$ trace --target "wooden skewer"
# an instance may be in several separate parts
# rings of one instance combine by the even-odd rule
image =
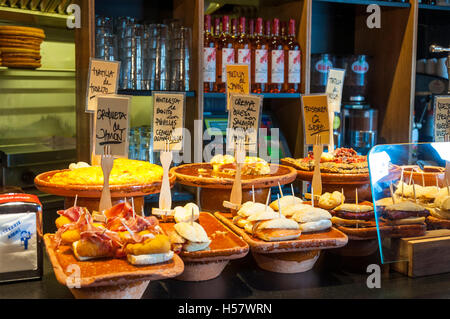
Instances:
[[[423,170],[421,173],[422,179],[422,186],[425,187],[425,183]]]
[[[435,175],[436,187],[439,189],[438,177],[437,174]]]
[[[255,194],[254,185],[252,185],[252,200],[254,204],[255,202]]]
[[[396,204],[395,197],[394,199],[393,186],[391,181],[390,186],[390,192],[393,203],[394,204]]]
[[[281,195],[281,197],[284,197],[282,189],[279,180],[278,182],[279,191]]]
[[[72,206],[76,207],[78,195],[76,194],[74,201],[74,205]]]
[[[311,186],[311,196],[312,194],[311,198],[312,202],[312,207],[314,207],[314,198],[315,196],[314,195],[313,186]]]
[[[358,204],[358,190],[359,189],[355,188],[355,202],[357,206]]]
[[[278,207],[279,211],[279,218],[283,218],[281,216],[281,206],[279,194],[277,194]]]
[[[414,198],[415,203],[417,203],[416,193],[414,179],[412,182],[413,186],[413,190]]]
[[[271,195],[271,190],[269,187],[269,191],[266,199],[265,207],[265,211],[267,211],[267,209]]]
[[[401,189],[402,195],[402,200],[403,202],[404,194],[404,185],[403,176],[404,170],[402,167],[401,172],[401,178],[400,180],[402,184],[402,191]]]
[[[135,214],[134,201],[134,197],[131,197],[132,207],[133,214],[133,218],[135,218]]]
[[[294,198],[295,196],[293,184],[291,184],[292,199],[292,204],[294,204],[295,200]]]
[[[341,205],[345,204],[344,203],[344,190],[345,189],[341,188],[341,194],[342,192],[341,201]]]

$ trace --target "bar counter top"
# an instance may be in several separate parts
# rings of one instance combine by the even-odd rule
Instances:
[[[450,273],[416,278],[411,278],[390,270],[385,264],[381,268],[381,288],[368,288],[366,282],[369,275],[366,271],[369,264],[379,264],[379,254],[365,257],[344,257],[337,255],[330,251],[324,251],[312,270],[297,274],[281,274],[269,272],[261,269],[256,265],[251,253],[242,259],[231,261],[219,277],[208,281],[200,282],[185,282],[172,279],[151,282],[142,298],[159,299],[175,298],[182,299],[186,298],[193,299],[254,299],[286,299],[299,298],[303,299],[368,298],[450,298]],[[64,286],[58,283],[46,253],[44,253],[44,274],[42,280],[26,281],[0,284],[0,299],[60,299],[73,298],[71,292]]]

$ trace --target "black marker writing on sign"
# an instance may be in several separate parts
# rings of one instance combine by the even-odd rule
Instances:
[[[102,108],[97,110],[97,121],[103,121],[107,120],[110,128],[102,128],[99,130],[99,134],[96,134],[97,139],[104,140],[100,142],[99,141],[99,145],[114,144],[119,144],[125,142],[124,137],[124,132],[127,128],[122,128],[118,122],[118,121],[123,120],[127,120],[127,114],[123,112],[111,111],[110,108]]]

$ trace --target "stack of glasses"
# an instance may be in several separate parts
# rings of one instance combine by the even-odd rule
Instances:
[[[114,61],[118,60],[117,41],[116,35],[113,32],[113,23],[111,18],[107,17],[100,17],[96,19],[95,46],[96,58],[98,58],[110,61]]]
[[[129,133],[129,151],[128,158],[137,160],[153,162],[154,158],[151,145],[151,141],[152,131],[150,126],[142,126],[130,128]]]
[[[96,17],[96,58],[114,61],[121,61],[121,72],[119,80],[119,89],[146,90],[160,90],[189,91],[189,81],[191,42],[191,29],[180,25],[179,20],[171,20],[164,24],[137,24],[134,18],[126,17],[117,18],[114,22],[114,29],[111,17]]]

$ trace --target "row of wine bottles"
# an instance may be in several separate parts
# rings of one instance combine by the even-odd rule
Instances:
[[[216,17],[213,25],[211,15],[204,15],[204,41],[203,62],[204,92],[226,92],[226,74],[225,70],[227,64],[249,64],[252,93],[296,93],[300,92],[301,74],[301,50],[296,38],[296,25],[295,20],[291,19],[287,22],[281,21],[277,18],[265,21],[261,18],[247,20],[246,17],[234,18],[230,20],[229,16]]]

